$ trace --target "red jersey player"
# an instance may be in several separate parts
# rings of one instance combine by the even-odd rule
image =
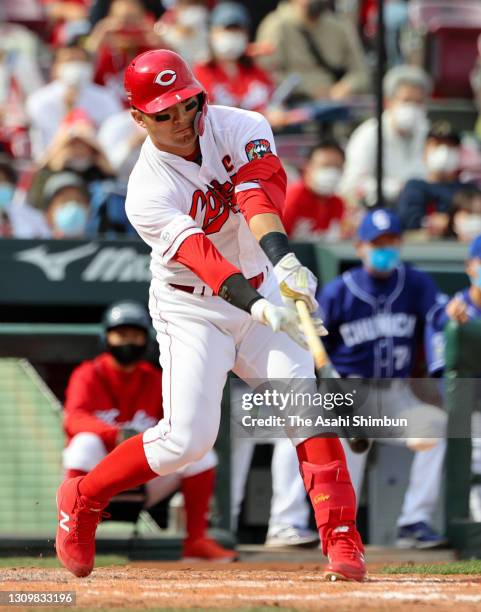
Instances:
[[[142,359],[146,351],[149,331],[151,326],[149,317],[142,305],[131,301],[124,301],[111,305],[103,317],[105,352],[94,359],[81,364],[72,374],[67,388],[64,417],[64,427],[67,437],[63,460],[67,479],[87,474],[121,441],[153,426],[162,418],[162,376],[161,371]],[[235,560],[237,553],[223,548],[205,536],[209,504],[213,491],[217,458],[213,449],[199,460],[167,476],[159,476],[148,482],[146,488],[145,510],[152,510],[155,518],[155,506],[175,490],[181,489],[184,499],[187,533],[183,549],[183,558],[188,561],[192,559],[226,562]]]

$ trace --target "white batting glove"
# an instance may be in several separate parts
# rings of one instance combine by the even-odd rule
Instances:
[[[254,320],[262,324],[269,326],[274,332],[283,331],[288,334],[290,338],[307,351],[308,346],[297,311],[295,311],[290,308],[275,305],[264,298],[255,302],[251,309],[251,315]],[[317,333],[321,336],[329,334],[322,323],[322,319],[313,319],[314,326]]]
[[[318,307],[318,303],[315,298],[317,286],[317,280],[312,272],[301,264],[294,253],[288,253],[275,265],[274,270],[275,275],[279,284],[281,295],[283,300],[290,308],[295,309],[295,300],[301,300],[305,302],[310,312],[315,312]]]

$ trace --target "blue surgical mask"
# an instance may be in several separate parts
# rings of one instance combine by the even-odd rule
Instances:
[[[0,210],[6,210],[10,204],[13,198],[14,194],[14,187],[7,183],[3,183],[5,184],[0,184]]]
[[[74,201],[68,201],[60,207],[55,210],[53,220],[55,227],[63,233],[67,237],[73,237],[82,235],[84,232],[87,224],[88,214],[87,209],[81,203]]]
[[[368,257],[368,266],[378,272],[390,272],[396,268],[400,261],[400,249],[396,247],[373,247],[369,250]]]
[[[481,265],[479,265],[477,270],[477,274],[472,280],[472,284],[477,287],[480,288],[481,288]]]

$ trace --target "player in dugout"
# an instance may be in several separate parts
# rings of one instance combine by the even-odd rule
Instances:
[[[86,475],[111,451],[122,441],[155,425],[163,417],[162,398],[162,372],[143,358],[147,352],[151,325],[147,311],[141,304],[133,301],[122,301],[112,305],[104,312],[102,342],[104,351],[94,359],[83,362],[73,371],[68,384],[64,412],[64,428],[67,438],[67,444],[63,454],[63,463],[66,479]],[[213,495],[217,457],[213,449],[200,459],[168,475],[155,477],[146,484],[144,507],[155,520],[157,504],[179,488],[184,498],[186,535],[183,545],[182,558],[189,561],[196,560],[222,562],[233,562],[237,556],[235,552],[224,548],[206,536],[209,503]]]
[[[398,435],[399,430],[371,430],[372,435],[389,444],[404,445],[415,452],[401,514],[397,521],[397,546],[401,548],[437,548],[446,545],[446,539],[433,529],[431,521],[439,495],[445,451],[446,414],[436,407],[420,400],[405,381],[413,376],[418,343],[423,342],[428,370],[433,375],[440,372],[444,364],[442,334],[438,329],[438,321],[442,316],[446,299],[429,275],[403,262],[401,256],[402,229],[399,217],[389,209],[378,209],[365,214],[358,231],[356,250],[361,263],[325,285],[318,295],[320,310],[330,332],[324,343],[331,362],[341,377],[376,381],[377,387],[368,400],[371,416],[407,417],[406,437]],[[343,439],[350,473],[358,496],[361,489],[367,453],[354,453]]]

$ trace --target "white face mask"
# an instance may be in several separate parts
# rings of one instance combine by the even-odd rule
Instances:
[[[411,133],[415,131],[415,129],[424,125],[426,121],[426,113],[424,108],[414,103],[402,103],[395,106],[391,111],[392,117],[396,128],[401,131]]]
[[[337,167],[322,167],[312,172],[310,182],[311,189],[318,195],[329,195],[335,193],[340,181],[342,175],[341,170]]]
[[[84,86],[92,81],[93,77],[93,67],[88,62],[80,61],[71,61],[60,65],[58,72],[58,79],[67,86],[79,88]]]
[[[481,215],[475,214],[470,214],[468,215],[464,215],[460,217],[455,217],[454,222],[454,229],[457,235],[462,241],[467,242],[471,241],[481,234]]]
[[[182,9],[178,11],[177,19],[180,24],[186,27],[191,28],[198,26],[202,27],[207,23],[208,17],[208,11],[205,7],[201,6],[189,6]]]
[[[426,163],[428,170],[432,172],[441,172],[452,173],[459,169],[460,161],[460,156],[458,148],[452,147],[445,145],[440,145],[429,150],[427,154]]]
[[[218,32],[211,37],[211,43],[215,56],[220,59],[231,60],[235,60],[240,58],[246,50],[248,42],[248,36],[243,32],[233,32],[226,31],[222,32]]]

